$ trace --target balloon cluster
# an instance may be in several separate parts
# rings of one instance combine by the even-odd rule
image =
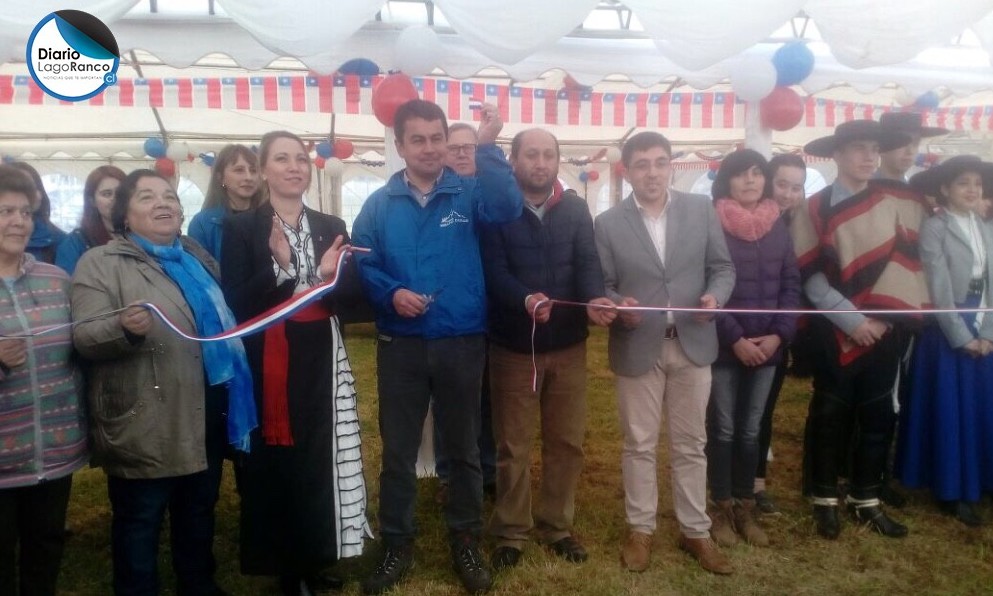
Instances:
[[[346,159],[352,156],[354,152],[354,147],[352,142],[344,139],[339,139],[332,143],[328,141],[321,141],[315,145],[314,150],[319,158],[328,159],[335,158]]]
[[[578,175],[578,178],[582,183],[595,182],[599,179],[599,172],[594,169],[588,169],[586,170],[581,170]]]
[[[920,153],[915,156],[915,166],[923,168],[929,168],[938,163],[939,159],[938,155],[931,153]]]
[[[148,137],[143,144],[143,149],[146,155],[154,159],[154,170],[161,175],[168,178],[175,176],[177,170],[175,161],[169,155],[170,148],[162,138],[158,137]],[[184,152],[184,158],[188,152]]]
[[[729,77],[731,85],[737,97],[749,102],[760,102],[759,108],[762,126],[780,131],[788,130],[799,124],[803,116],[804,106],[803,99],[789,86],[799,84],[812,73],[814,64],[814,55],[804,42],[795,41],[784,44],[774,54],[771,61],[762,57],[752,56],[741,60],[736,69],[731,72]]]

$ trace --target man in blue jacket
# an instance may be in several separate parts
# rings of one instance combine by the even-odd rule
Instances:
[[[549,298],[614,306],[605,296],[604,282],[593,233],[593,222],[586,201],[570,190],[564,191],[557,178],[560,155],[557,139],[545,130],[531,129],[519,133],[512,142],[510,161],[526,202],[522,216],[509,223],[484,227],[483,238],[484,265],[490,302],[490,362],[494,431],[497,444],[497,494],[489,530],[498,541],[492,564],[497,570],[518,565],[529,532],[535,528],[539,540],[564,559],[578,563],[586,560],[588,554],[572,533],[576,490],[583,465],[583,444],[586,416],[586,339],[588,335],[588,318],[601,325],[610,324],[617,310],[551,305]],[[531,449],[539,419],[542,431],[542,478],[539,500],[532,516],[530,470]],[[533,363],[537,373],[537,392],[532,389]]]
[[[415,466],[424,419],[432,395],[450,470],[449,497],[445,509],[455,571],[469,593],[488,591],[493,582],[479,552],[482,505],[482,477],[477,443],[480,421],[480,387],[485,353],[486,301],[477,230],[480,224],[509,222],[521,214],[522,198],[506,158],[494,142],[503,125],[496,108],[486,104],[481,110],[476,178],[466,178],[443,166],[447,143],[447,121],[441,109],[431,102],[413,100],[400,106],[395,115],[396,148],[407,166],[367,199],[354,225],[353,243],[372,252],[356,256],[366,291],[376,313],[380,433],[383,443],[379,517],[384,553],[379,565],[362,585],[365,594],[378,594],[398,584],[413,565],[414,517],[416,490]]]

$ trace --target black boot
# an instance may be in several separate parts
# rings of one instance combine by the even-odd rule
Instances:
[[[840,523],[837,505],[814,505],[813,516],[816,522],[818,534],[825,538],[832,540],[836,540],[840,534]]]
[[[869,527],[882,535],[893,538],[900,538],[905,537],[908,533],[907,527],[892,519],[882,510],[878,504],[874,505],[856,506],[850,503],[849,511],[855,518],[860,523]]]

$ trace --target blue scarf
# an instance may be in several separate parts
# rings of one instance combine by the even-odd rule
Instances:
[[[157,245],[132,232],[127,236],[156,260],[165,272],[180,289],[194,316],[198,333],[202,337],[215,335],[235,326],[236,322],[233,315],[227,306],[219,286],[197,258],[187,252],[177,238],[171,246]],[[256,409],[253,392],[253,381],[243,344],[239,339],[201,343],[204,367],[209,385],[226,384],[228,389],[228,405],[227,422],[229,443],[237,449],[247,453],[250,445],[249,433],[258,426]]]

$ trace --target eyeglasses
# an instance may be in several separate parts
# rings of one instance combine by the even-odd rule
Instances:
[[[448,152],[452,155],[457,155],[464,152],[467,155],[473,155],[476,151],[477,144],[473,143],[466,143],[464,144],[456,144],[448,145],[447,148]]]

